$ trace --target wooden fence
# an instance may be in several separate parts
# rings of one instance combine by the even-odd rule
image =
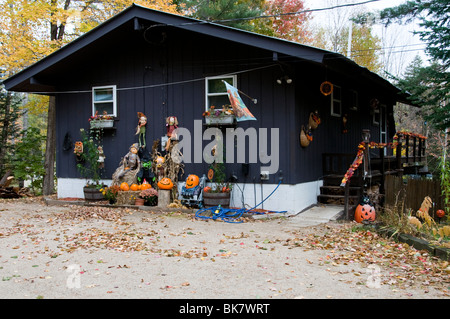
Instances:
[[[396,203],[401,204],[404,202],[405,209],[411,209],[415,212],[419,209],[425,197],[429,196],[435,204],[435,207],[430,209],[430,215],[434,217],[434,212],[439,209],[444,209],[444,202],[441,193],[440,180],[409,179],[408,179],[406,183],[403,182],[403,178],[399,176],[386,176],[385,183],[385,206],[394,206]]]

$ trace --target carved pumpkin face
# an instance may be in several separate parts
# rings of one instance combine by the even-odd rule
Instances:
[[[169,190],[173,188],[173,182],[168,178],[162,178],[157,184],[157,186],[161,189],[165,190]]]
[[[370,221],[374,221],[376,216],[375,210],[374,207],[369,204],[359,204],[356,209],[355,212],[355,221],[359,223],[363,223],[363,220]]]
[[[191,174],[191,175],[188,176],[186,180],[186,188],[188,189],[196,187],[199,183],[199,177],[196,175]]]

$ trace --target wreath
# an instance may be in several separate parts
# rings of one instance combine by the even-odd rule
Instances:
[[[330,95],[333,91],[333,84],[331,82],[327,81],[326,81],[322,83],[320,87],[320,90],[323,95],[326,96]]]

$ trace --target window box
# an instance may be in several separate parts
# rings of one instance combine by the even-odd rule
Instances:
[[[228,125],[234,124],[235,118],[235,116],[233,115],[223,115],[219,116],[205,116],[205,123],[208,125],[220,124],[225,125],[230,124]]]
[[[96,120],[90,121],[90,128],[93,129],[98,129],[103,128],[101,129],[108,128],[113,128],[114,126],[114,120],[110,119],[112,120]]]

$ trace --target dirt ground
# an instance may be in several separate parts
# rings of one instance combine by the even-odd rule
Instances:
[[[288,218],[276,218],[257,220],[247,219],[244,223],[236,224],[214,221],[197,220],[191,215],[179,212],[157,213],[115,208],[68,206],[46,206],[41,200],[0,200],[0,298],[52,299],[57,298],[125,298],[240,299],[293,298],[302,299],[379,298],[388,299],[411,298],[450,298],[449,268],[447,263],[401,244],[393,242],[366,231],[354,231],[355,224],[343,223],[330,223],[312,227],[300,227],[291,223]]]

